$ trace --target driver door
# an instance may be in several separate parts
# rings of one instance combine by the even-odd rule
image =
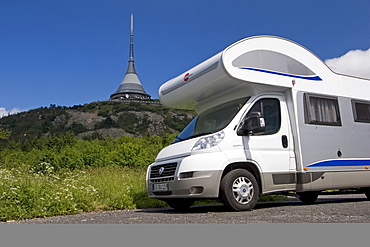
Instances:
[[[295,163],[294,152],[291,129],[289,119],[285,98],[284,96],[272,96],[270,97],[257,98],[252,106],[247,112],[246,117],[247,118],[252,114],[260,114],[264,120],[266,128],[264,132],[256,134],[250,134],[247,136],[243,136],[244,150],[248,159],[250,159],[257,163],[262,171],[263,187],[265,191],[295,188]]]

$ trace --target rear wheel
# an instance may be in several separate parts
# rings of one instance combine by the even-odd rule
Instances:
[[[256,204],[258,200],[259,196],[259,187],[257,181],[253,175],[249,171],[242,169],[236,169],[231,171],[225,175],[221,182],[220,191],[221,199],[224,205],[236,211],[241,211],[252,210]]]
[[[317,192],[299,192],[301,193],[296,193],[298,194],[298,198],[302,203],[307,204],[312,204],[317,200],[318,196],[319,193]]]
[[[367,188],[363,190],[365,195],[366,195],[367,199],[370,200],[370,188]]]
[[[189,199],[184,199],[178,198],[180,199],[169,199],[164,201],[171,207],[177,211],[185,211],[187,210],[193,205],[194,201],[195,200]]]
[[[370,191],[366,192],[365,193],[365,194],[368,200],[370,200]]]

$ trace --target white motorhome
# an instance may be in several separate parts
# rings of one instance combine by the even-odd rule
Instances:
[[[198,115],[180,134],[171,145],[161,150],[154,163],[147,168],[146,189],[150,197],[166,201],[174,209],[184,209],[190,207],[195,200],[214,198],[219,198],[227,206],[236,211],[252,210],[261,195],[276,193],[295,192],[303,203],[313,203],[321,191],[330,190],[357,190],[370,196],[370,80],[334,73],[320,59],[307,49],[296,43],[282,38],[269,36],[257,36],[244,39],[231,45],[221,52],[162,85],[159,90],[159,98],[164,105],[174,108],[194,110]]]

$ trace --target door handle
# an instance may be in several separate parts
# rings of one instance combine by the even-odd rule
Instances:
[[[286,135],[282,135],[282,144],[283,148],[287,148],[288,146],[288,139]]]

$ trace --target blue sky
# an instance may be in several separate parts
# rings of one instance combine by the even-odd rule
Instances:
[[[1,0],[0,5],[0,117],[12,113],[51,105],[70,106],[106,100],[116,91],[126,71],[129,53],[130,14],[134,13],[134,54],[136,71],[147,93],[158,99],[158,88],[165,82],[217,53],[238,40],[255,35],[273,35],[290,39],[308,48],[323,60],[339,58],[352,50],[352,59],[370,64],[370,0],[269,0],[112,0]],[[360,68],[364,63],[356,64],[358,76],[367,77],[361,73],[370,67]],[[362,61],[355,56],[361,52]]]

